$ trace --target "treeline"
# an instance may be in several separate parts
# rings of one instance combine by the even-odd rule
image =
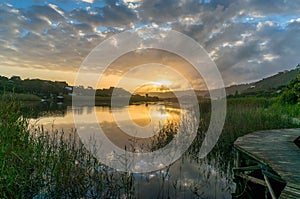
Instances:
[[[113,93],[118,97],[125,97],[131,96],[131,102],[146,101],[159,101],[158,97],[143,96],[136,94],[133,95],[129,92],[122,88],[117,88],[113,87],[100,89],[96,89],[96,90],[91,87],[78,86],[74,87],[69,85],[63,81],[55,81],[36,79],[26,79],[22,80],[19,76],[13,76],[9,78],[0,75],[0,94],[3,93],[28,94],[34,97],[37,96],[43,99],[56,99],[57,96],[64,96],[65,100],[68,101],[72,100],[72,95],[83,96],[87,96],[94,95],[97,97],[96,100],[103,101],[110,101],[111,97],[112,97]],[[24,99],[29,98],[27,94]]]
[[[68,90],[67,89],[68,85],[66,82],[54,81],[35,79],[26,79],[22,80],[19,76],[14,76],[10,78],[4,77],[5,76],[0,76],[0,93],[7,92],[20,93],[38,95],[36,96],[45,97],[43,96],[49,97],[52,95],[60,95],[67,94]]]
[[[113,87],[100,89],[96,89],[96,90],[91,87],[84,88],[83,86],[75,86],[77,87],[72,87],[73,93],[75,95],[84,96],[88,96],[93,95],[101,97],[111,97],[113,94],[114,91],[115,95],[122,96],[131,96],[131,93],[122,88]]]
[[[113,92],[115,92],[119,95],[125,96],[127,95],[131,95],[129,92],[121,88],[116,88],[112,87],[105,89],[99,89],[95,90],[91,87],[84,88],[86,87],[80,86],[74,87],[69,85],[63,81],[55,81],[36,79],[26,79],[22,80],[19,76],[14,76],[10,78],[5,77],[0,75],[0,91],[1,93],[5,92],[14,93],[33,94],[42,97],[48,97],[60,95],[65,95],[74,93],[76,95],[80,95],[84,96],[93,93],[100,97],[111,97]]]

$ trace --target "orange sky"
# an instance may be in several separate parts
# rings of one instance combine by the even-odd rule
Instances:
[[[80,74],[81,78],[80,85],[89,86],[100,88],[107,88],[111,86],[117,86],[118,82],[122,79],[121,77],[125,76],[122,80],[126,84],[120,87],[133,91],[139,87],[147,90],[148,92],[161,90],[161,86],[167,86],[167,89],[176,90],[181,90],[187,87],[184,83],[186,81],[192,82],[197,88],[204,86],[200,76],[195,76],[195,70],[183,59],[176,55],[158,50],[145,50],[145,52],[132,52],[125,55],[114,61],[108,68],[103,75],[101,81],[98,81],[101,75],[95,70],[87,70]],[[10,77],[15,75],[19,76],[23,79],[33,79],[37,78],[46,80],[59,81],[65,81],[70,85],[74,85],[78,74],[76,69],[67,71],[42,68],[35,68],[4,66],[0,64],[0,75]],[[183,81],[183,76],[187,80]]]
[[[159,90],[161,86],[166,86],[172,90],[183,90],[189,87],[186,83],[187,81],[197,88],[204,88],[201,78],[189,63],[182,58],[166,51],[149,49],[148,50],[138,51],[128,53],[122,56],[113,62],[104,73],[100,81],[99,82],[100,74],[94,69],[88,69],[80,74],[80,83],[77,82],[76,85],[81,84],[79,85],[90,86],[100,88],[107,88],[111,86],[117,86],[118,82],[123,78],[123,83],[126,82],[120,87],[125,87],[125,89],[133,91],[139,88],[138,90],[145,89],[149,92]],[[21,76],[22,80],[28,78],[32,79],[36,78],[55,81],[64,81],[73,86],[78,75],[76,70],[70,71],[63,71],[46,69],[42,69],[19,67],[8,67],[0,66],[1,75],[9,77],[16,75]],[[96,84],[98,86],[92,86]]]

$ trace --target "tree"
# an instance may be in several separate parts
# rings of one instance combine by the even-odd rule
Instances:
[[[296,79],[293,79],[287,86],[287,90],[284,91],[280,97],[280,100],[284,103],[293,104],[297,104],[295,103],[300,102],[300,70],[299,73]],[[297,67],[298,68],[300,64],[298,64]]]
[[[237,89],[235,92],[235,95],[233,96],[237,97],[239,93]]]
[[[296,104],[298,100],[298,96],[296,95],[294,91],[290,90],[286,90],[281,96],[281,101],[288,104]]]

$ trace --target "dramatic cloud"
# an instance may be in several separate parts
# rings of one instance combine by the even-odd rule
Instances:
[[[55,71],[67,71],[75,73],[84,59],[93,48],[105,39],[116,33],[127,30],[134,29],[138,30],[143,27],[177,30],[191,37],[201,44],[218,66],[227,85],[237,83],[253,81],[278,72],[282,70],[293,68],[299,63],[300,41],[300,1],[286,0],[272,1],[250,0],[246,1],[230,0],[123,0],[116,1],[84,0],[65,1],[61,0],[54,0],[49,3],[42,1],[27,1],[23,3],[8,0],[0,4],[0,66],[9,68],[14,67],[30,69],[45,69]],[[125,71],[127,66],[134,63],[128,59],[126,64],[117,68],[121,73]]]

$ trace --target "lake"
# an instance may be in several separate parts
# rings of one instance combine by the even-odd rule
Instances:
[[[82,107],[74,107],[63,104],[53,104],[39,103],[29,105],[23,108],[25,112],[30,113],[27,117],[31,118],[30,124],[37,125],[41,125],[48,130],[55,129],[70,132],[75,129],[74,116],[77,118],[76,122],[86,126],[93,125],[94,121],[90,117],[96,117],[107,138],[118,147],[123,149],[134,144],[137,150],[142,150],[150,146],[148,142],[137,140],[132,141],[131,136],[120,130],[127,125],[134,123],[136,125],[143,127],[147,126],[155,132],[167,123],[172,124],[178,123],[182,115],[187,114],[187,110],[183,110],[175,103],[156,103],[138,104],[114,108],[108,106]],[[199,158],[199,150],[203,136],[200,134],[192,145],[181,158],[165,169],[145,174],[133,174],[134,180],[133,185],[134,195],[138,198],[232,198],[231,193],[235,191],[235,185],[233,181],[233,174],[231,170],[232,161],[231,154],[224,153],[222,147],[218,147],[205,158]],[[118,119],[118,125],[115,121],[116,116]],[[201,121],[199,125],[204,125]],[[129,120],[127,115],[130,116]]]

